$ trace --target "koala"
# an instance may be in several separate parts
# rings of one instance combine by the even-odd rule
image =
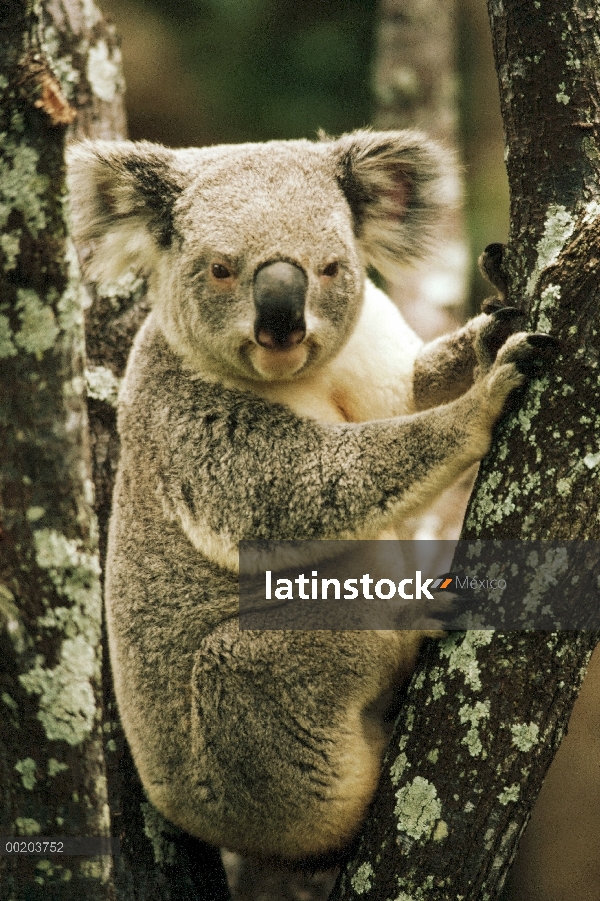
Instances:
[[[488,450],[493,429],[511,393],[525,382],[544,348],[547,336],[508,332],[514,310],[503,308],[480,314],[455,333],[423,346],[389,299],[366,278],[367,266],[395,278],[399,266],[422,256],[435,235],[437,221],[452,200],[452,170],[447,153],[418,132],[361,130],[335,139],[299,140],[175,150],[144,142],[86,142],[70,150],[69,173],[76,240],[92,244],[86,267],[91,278],[103,282],[132,267],[147,275],[153,309],[135,340],[117,403],[121,453],[110,526],[106,576],[106,611],[112,670],[124,729],[148,797],[167,818],[200,839],[247,854],[298,861],[340,851],[354,838],[375,792],[388,733],[390,701],[412,670],[424,638],[440,636],[439,622],[426,620],[421,629],[243,631],[238,622],[238,542],[245,539],[281,540],[366,539],[392,536],[394,525],[428,503]]]

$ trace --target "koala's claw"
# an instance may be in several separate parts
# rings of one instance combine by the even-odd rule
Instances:
[[[545,333],[532,333],[527,335],[526,342],[520,346],[519,351],[514,358],[514,362],[517,369],[520,373],[528,378],[533,378],[539,375],[544,369],[546,364],[550,358],[549,353],[560,346],[560,342],[552,336]]]
[[[528,335],[527,340],[533,347],[543,350],[550,350],[560,348],[561,342],[555,337],[546,333],[536,332]]]
[[[514,319],[522,317],[525,315],[523,311],[515,307],[498,305],[497,308],[491,311],[494,318],[500,321],[510,321]]]
[[[519,373],[530,379],[534,378],[540,375],[544,367],[544,363],[539,357],[532,357],[526,358],[524,357],[515,361],[515,365]]]
[[[482,384],[486,386],[489,405],[488,410],[491,414],[493,425],[504,412],[515,408],[515,404],[519,402],[522,395],[522,390],[528,381],[540,375],[548,365],[550,358],[549,350],[554,349],[555,345],[553,340],[548,341],[543,334],[539,343],[537,333],[516,332],[509,336],[500,349],[492,366],[485,374]]]

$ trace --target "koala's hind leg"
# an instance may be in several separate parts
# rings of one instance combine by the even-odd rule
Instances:
[[[242,631],[231,621],[210,635],[196,655],[191,688],[191,769],[186,781],[173,781],[173,798],[162,797],[163,812],[188,831],[208,841],[245,853],[298,861],[343,849],[357,832],[376,789],[390,726],[384,718],[394,699],[394,693],[413,668],[424,636],[420,631],[345,631],[334,641],[329,631]],[[202,787],[202,796],[194,797],[195,787]],[[177,787],[186,784],[185,796]]]

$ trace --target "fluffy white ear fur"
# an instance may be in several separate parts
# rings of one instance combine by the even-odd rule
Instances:
[[[70,148],[67,155],[68,181],[71,196],[74,237],[79,244],[94,242],[93,252],[86,263],[87,274],[94,280],[103,281],[117,278],[130,268],[151,270],[156,267],[162,253],[171,243],[173,205],[182,190],[171,164],[173,155],[168,149],[145,142],[127,142],[85,141]]]
[[[343,136],[331,143],[336,169],[336,176],[353,213],[356,234],[367,262],[392,281],[402,265],[425,256],[439,228],[439,217],[447,210],[456,206],[459,198],[458,182],[452,154],[416,130],[377,132],[361,130]]]

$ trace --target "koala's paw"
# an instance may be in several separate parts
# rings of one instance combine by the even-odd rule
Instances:
[[[553,354],[560,348],[560,341],[553,336],[543,332],[527,333],[527,342],[529,348],[527,353],[522,354],[520,358],[516,360],[516,365],[520,372],[528,378],[534,377],[544,371],[551,359]]]
[[[560,345],[556,338],[544,333],[534,333],[518,332],[509,336],[498,352],[496,359],[483,380],[488,397],[489,409],[494,421],[499,417],[505,407],[506,401],[511,392],[518,388],[528,380],[540,374],[550,361],[551,354]]]
[[[523,312],[514,307],[503,306],[493,298],[483,303],[483,312],[488,315],[482,316],[481,325],[477,333],[475,341],[475,351],[478,363],[479,375],[489,371],[495,360],[500,349],[514,332],[517,321],[524,316]]]

